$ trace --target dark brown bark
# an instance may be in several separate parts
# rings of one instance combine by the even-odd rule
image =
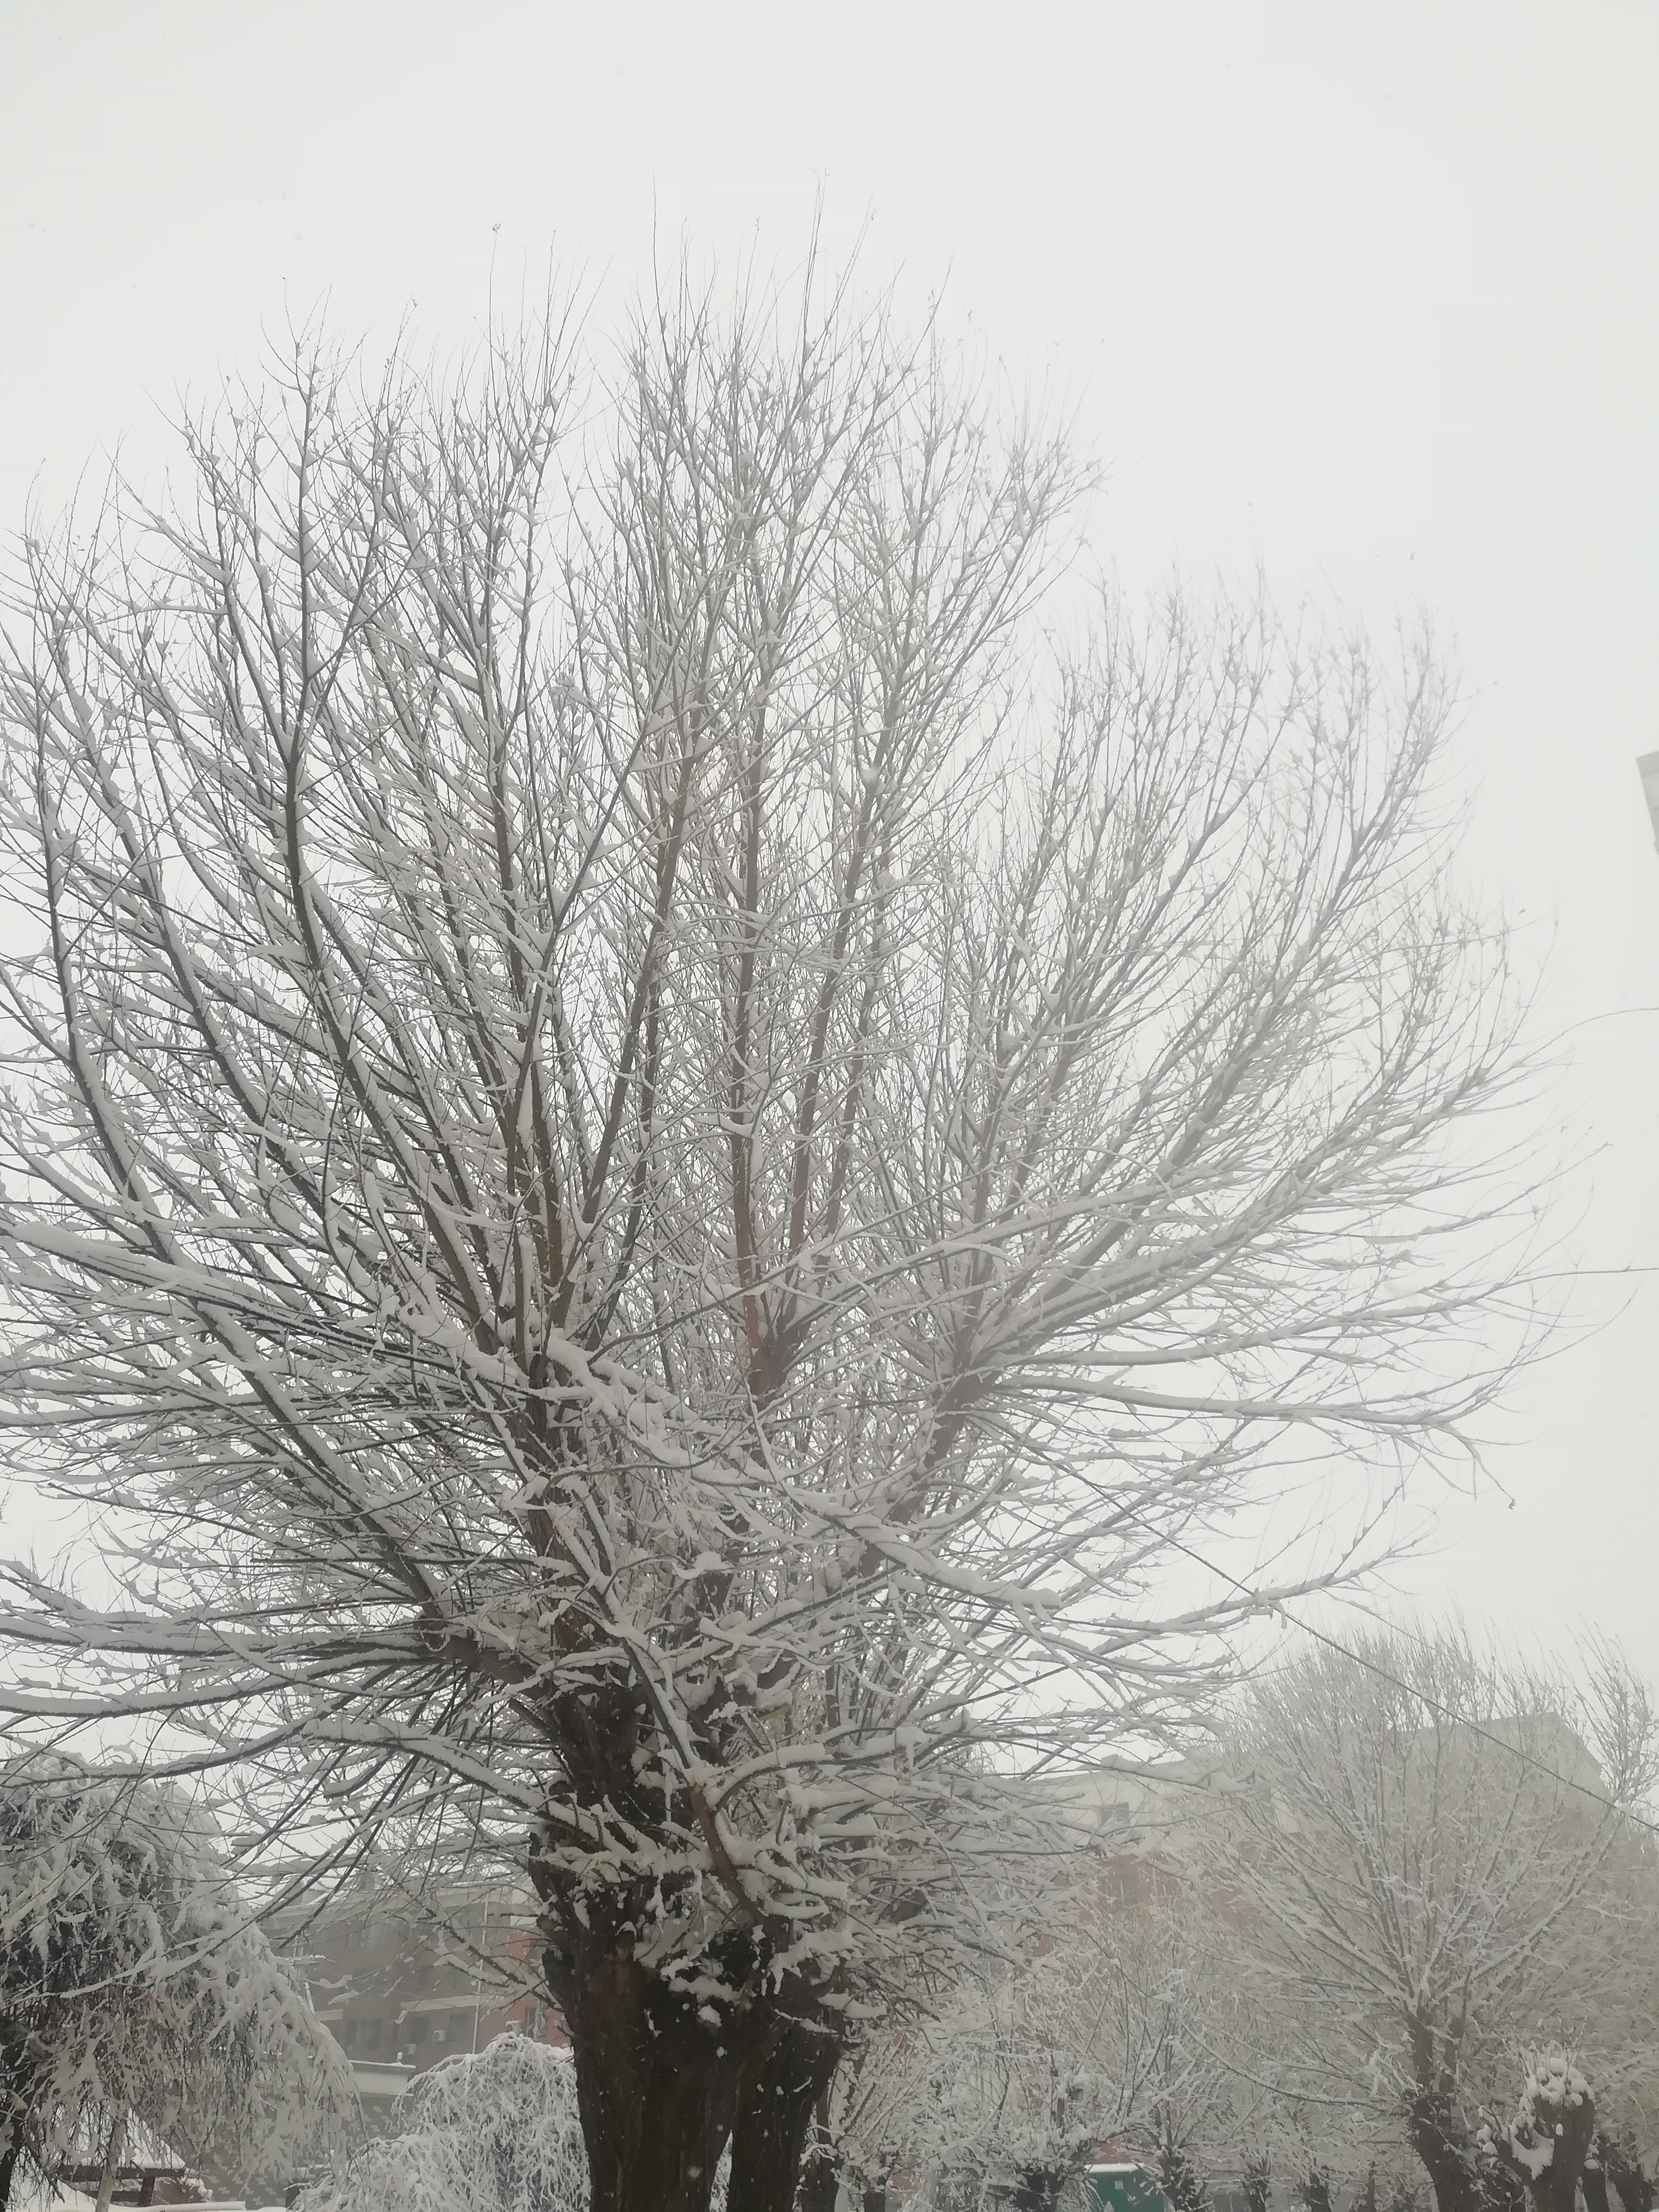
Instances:
[[[812,2019],[813,1993],[799,1985],[772,1986],[765,1969],[775,1954],[781,1931],[753,1924],[731,1926],[710,1946],[708,1962],[732,1996],[713,2002],[684,1994],[635,1960],[633,1914],[649,1908],[650,1893],[577,1897],[559,1872],[533,1850],[530,1868],[544,1901],[544,1971],[571,2037],[581,2124],[592,2178],[591,2212],[707,2212],[714,2170],[729,2140],[732,2154],[727,2212],[793,2212],[816,2108],[827,2089],[841,2053],[836,2021]]]
[[[1458,2058],[1462,2039],[1455,2027],[1449,2033],[1419,2015],[1407,2021],[1414,2087],[1407,2103],[1407,2130],[1411,2148],[1427,2172],[1438,2212],[1492,2212],[1485,2204],[1480,2161],[1458,2098]]]
[[[635,1964],[625,1939],[606,1949],[586,1943],[547,1953],[549,1979],[571,2038],[582,2128],[591,2172],[590,2212],[708,2212],[713,2175],[730,2128],[730,2075],[715,2034],[693,2006]]]
[[[1607,2179],[1610,2180],[1626,2212],[1654,2212],[1656,2190],[1655,2179],[1649,2175],[1629,2142],[1602,2136],[1598,2138],[1602,2167]]]
[[[1598,2155],[1586,2160],[1579,2178],[1587,2212],[1610,2212],[1607,2173]]]
[[[37,2081],[27,2057],[24,2031],[20,2025],[0,2033],[0,2125],[5,2128],[9,2139],[6,2148],[0,2151],[0,2212],[8,2205],[14,2176]]]
[[[1488,2159],[1480,2171],[1478,2200],[1483,2212],[1528,2212],[1528,2191],[1520,2172],[1495,2158]]]
[[[1438,2212],[1482,2212],[1480,2181],[1468,2133],[1449,2093],[1442,2089],[1421,2088],[1412,2096],[1408,2110],[1408,2132],[1412,2148],[1427,2172]]]
[[[1066,2169],[1043,2166],[1024,2168],[1020,2171],[1009,2201],[1012,2212],[1055,2212],[1067,2174]]]
[[[1203,2179],[1183,2148],[1167,2138],[1159,2152],[1159,2173],[1164,2196],[1171,2212],[1209,2212],[1209,2197]]]
[[[835,2212],[840,2179],[840,2166],[831,2152],[829,2136],[829,2098],[827,2086],[817,2100],[814,2113],[814,2130],[803,2166],[797,2197],[799,2212]]]
[[[840,2055],[838,2045],[828,2035],[801,2021],[750,2020],[738,2026],[742,2050],[734,2084],[732,2165],[727,2201],[728,2212],[792,2212],[815,2109],[828,2087]]]
[[[839,2171],[834,2160],[820,2152],[808,2158],[804,2166],[797,2198],[798,2212],[835,2212],[839,2185]]]
[[[1550,2160],[1535,2174],[1518,2161],[1504,2143],[1499,2142],[1499,2160],[1528,2190],[1536,2212],[1574,2212],[1581,2175],[1595,2137],[1595,2105],[1587,2093],[1577,2100],[1554,2103],[1538,2099],[1534,2106],[1535,2131],[1540,2142],[1551,2146]]]

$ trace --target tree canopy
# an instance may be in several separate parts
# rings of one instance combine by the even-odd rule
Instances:
[[[1451,890],[1433,780],[1452,700],[1428,638],[1386,653],[1248,605],[1054,601],[1089,472],[931,331],[914,343],[834,293],[718,309],[685,284],[649,305],[603,374],[556,315],[442,382],[397,359],[378,381],[315,347],[186,426],[187,488],[156,507],[116,486],[90,528],[30,539],[0,659],[0,846],[22,939],[1,968],[8,1087],[0,1106],[0,1403],[21,1466],[98,1512],[113,1589],[98,1603],[14,1565],[0,1633],[63,1686],[6,1692],[16,1716],[125,1715],[161,1729],[168,1757],[242,1773],[289,1848],[301,1808],[352,1806],[355,1850],[445,1830],[526,1853],[544,1905],[548,1980],[572,2028],[597,2205],[700,2206],[729,2133],[734,2207],[787,2203],[811,2110],[842,2050],[1002,1940],[970,1904],[974,1869],[1020,1847],[1023,1771],[1106,1757],[1177,1722],[1256,1589],[1168,1597],[1170,1549],[1285,1486],[1321,1451],[1401,1463],[1455,1434],[1486,1387],[1443,1355],[1508,1269],[1458,1126],[1502,1096],[1516,1062],[1501,956]],[[1319,1579],[1331,1554],[1287,1563],[1273,1590]]]

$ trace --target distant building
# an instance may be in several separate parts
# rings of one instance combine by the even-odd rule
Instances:
[[[418,1900],[379,1883],[339,1892],[309,1921],[272,1936],[308,1992],[313,2008],[349,2057],[360,2094],[369,2112],[387,2111],[412,2076],[454,2053],[478,2050],[508,2027],[556,2045],[568,2041],[562,2021],[543,1999],[534,1901],[528,1891],[505,1885],[449,1886]]]

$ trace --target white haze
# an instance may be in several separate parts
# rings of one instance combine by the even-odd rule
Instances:
[[[795,263],[821,197],[830,258],[851,252],[914,313],[934,294],[1021,378],[1059,386],[1111,469],[1097,540],[1127,581],[1264,570],[1279,598],[1337,595],[1380,628],[1425,601],[1458,641],[1473,695],[1461,752],[1475,793],[1463,858],[1545,971],[1538,1032],[1560,1036],[1549,1139],[1571,1166],[1558,1209],[1563,1349],[1512,1389],[1473,1492],[1420,1492],[1409,1527],[1435,1509],[1433,1547],[1395,1568],[1393,1591],[1482,1614],[1529,1641],[1598,1623],[1657,1678],[1655,1361],[1659,1296],[1659,868],[1632,763],[1659,743],[1650,638],[1659,586],[1659,302],[1650,276],[1659,216],[1659,15],[1639,0],[1561,4],[1028,6],[560,6],[344,0],[229,9],[205,0],[28,7],[9,0],[0,25],[0,526],[94,486],[116,444],[140,471],[164,446],[156,417],[324,307],[334,329],[388,338],[405,316],[442,349],[556,269],[617,302],[688,240],[728,266]]]

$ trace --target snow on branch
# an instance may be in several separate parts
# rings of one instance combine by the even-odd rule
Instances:
[[[1050,1847],[1017,1776],[1145,1747],[1183,1721],[1257,1592],[1161,1606],[1169,1555],[1334,1450],[1394,1480],[1394,1457],[1456,1444],[1496,1377],[1444,1347],[1488,1327],[1521,1251],[1458,1130],[1510,1095],[1517,1015],[1501,947],[1455,902],[1433,788],[1453,693],[1427,635],[1388,648],[1280,623],[1270,606],[1103,600],[1076,649],[1056,658],[1042,615],[1089,479],[1057,436],[1004,414],[960,362],[836,311],[783,325],[682,299],[645,319],[610,397],[588,396],[560,326],[500,346],[447,389],[401,366],[370,389],[324,350],[185,428],[192,495],[152,511],[118,484],[92,535],[31,540],[0,653],[0,851],[27,938],[0,969],[0,1425],[18,1470],[100,1515],[99,1590],[15,1565],[0,1610],[0,1709],[33,1726],[131,1716],[170,1762],[235,1771],[285,1863],[343,1849],[326,1814],[348,1804],[374,1842],[532,1843],[554,1981],[571,2003],[592,1948],[618,1945],[699,2020],[763,1987],[835,2043],[1005,1937],[953,1902],[976,1867]],[[1321,1585],[1345,1562],[1310,1531],[1273,1594]]]

